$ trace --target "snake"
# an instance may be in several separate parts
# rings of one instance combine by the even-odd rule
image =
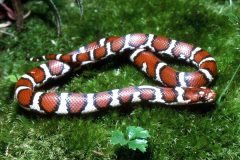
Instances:
[[[19,78],[15,86],[15,92],[14,96],[20,106],[26,110],[39,113],[48,114],[84,114],[99,111],[108,108],[112,108],[123,105],[143,102],[160,104],[168,106],[173,105],[191,105],[198,104],[215,103],[217,95],[212,89],[205,87],[214,81],[217,75],[217,67],[216,60],[205,50],[201,48],[185,42],[172,39],[162,36],[158,36],[153,34],[137,33],[132,33],[121,37],[115,36],[104,38],[81,47],[67,54],[47,54],[42,56],[29,58],[32,61],[48,61],[36,67],[26,73]],[[101,61],[105,59],[109,59],[114,56],[122,56],[124,55],[140,70],[153,80],[160,83],[156,86],[150,85],[131,86],[94,93],[70,93],[66,92],[60,93],[56,91],[41,91],[40,88],[50,81],[54,81],[62,77],[67,77],[69,73],[73,73],[78,70],[83,66]],[[187,72],[177,71],[171,67],[164,61],[164,57],[185,63],[196,68],[194,72]]]

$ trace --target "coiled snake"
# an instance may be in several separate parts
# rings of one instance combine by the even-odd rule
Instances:
[[[31,70],[20,78],[16,84],[15,95],[18,102],[24,109],[44,113],[68,114],[77,113],[86,113],[93,112],[110,107],[115,107],[127,103],[132,103],[144,101],[152,103],[159,103],[167,105],[183,105],[199,103],[211,103],[215,101],[216,95],[210,88],[203,87],[212,82],[216,76],[217,72],[217,68],[215,60],[208,52],[200,48],[190,44],[151,34],[139,34],[131,34],[121,37],[114,37],[104,38],[96,42],[90,43],[89,45],[81,47],[79,49],[68,54],[51,54],[36,58],[31,58],[32,61],[41,60],[51,60],[47,63],[39,66]],[[100,61],[114,55],[121,55],[128,54],[130,61],[141,70],[154,80],[159,82],[164,87],[146,85],[142,86],[135,86],[96,93],[67,93],[45,92],[35,91],[35,89],[52,79],[56,79],[64,76],[68,73],[77,69],[81,66]],[[178,72],[171,68],[164,62],[159,59],[161,55],[184,61],[195,66],[198,70],[194,72]]]

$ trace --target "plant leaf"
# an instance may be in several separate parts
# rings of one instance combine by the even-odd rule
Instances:
[[[117,130],[116,130],[112,132],[111,139],[110,140],[111,144],[116,145],[116,144],[120,144],[122,146],[127,144],[128,142],[125,138],[123,133],[121,131]]]
[[[9,75],[5,78],[7,79],[11,82],[16,83],[20,77],[20,75],[15,75],[11,74],[13,75]]]
[[[135,149],[137,149],[144,153],[145,151],[146,153],[146,149],[148,145],[147,144],[147,140],[143,139],[135,139],[130,141],[129,141],[128,145],[129,149],[137,150]]]
[[[149,137],[150,137],[149,133],[148,131],[143,129],[144,128],[134,126],[130,126],[128,127],[127,128],[127,132],[129,140],[131,140],[136,138],[140,138],[145,139]]]

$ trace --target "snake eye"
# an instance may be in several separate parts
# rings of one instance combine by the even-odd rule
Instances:
[[[201,88],[202,90],[198,92],[199,96],[199,100],[202,102],[211,102],[215,101],[216,97],[216,93],[214,93],[211,89],[205,88]]]
[[[211,89],[207,88],[196,88],[192,87],[194,88],[190,88],[186,90],[185,95],[185,99],[191,100],[190,101],[191,104],[200,103],[207,103],[214,102],[216,98],[216,95]]]

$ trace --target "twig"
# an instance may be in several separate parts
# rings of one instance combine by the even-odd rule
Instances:
[[[223,97],[226,93],[230,87],[230,86],[232,83],[234,79],[237,74],[237,73],[240,69],[240,64],[239,64],[233,75],[231,79],[222,92],[217,101],[217,103],[218,105],[221,101]]]
[[[55,17],[55,21],[57,29],[57,35],[60,36],[61,34],[61,19],[58,8],[56,6],[52,0],[47,0],[47,2],[49,6],[53,11],[53,13]]]
[[[7,21],[3,23],[0,23],[0,29],[3,28],[5,28],[11,25],[13,23],[11,21]]]
[[[82,19],[83,13],[83,0],[75,0],[75,1],[77,4],[79,8],[80,12],[80,15]]]
[[[99,151],[93,150],[92,152],[97,155],[100,156],[105,156],[104,153],[103,153]]]
[[[0,33],[1,33],[14,37],[14,34],[1,30],[0,29]]]
[[[18,32],[22,30],[23,28],[23,12],[21,0],[12,0],[12,4],[14,8],[16,15],[16,24],[17,30]]]

